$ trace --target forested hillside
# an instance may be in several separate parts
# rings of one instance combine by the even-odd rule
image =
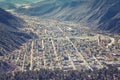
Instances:
[[[115,68],[111,67],[108,69],[104,68],[104,69],[93,71],[73,71],[75,70],[71,71],[73,70],[69,71],[56,70],[52,71],[54,70],[48,70],[42,69],[39,71],[32,71],[20,72],[10,73],[6,73],[0,74],[0,80],[119,80],[120,78],[120,71]]]

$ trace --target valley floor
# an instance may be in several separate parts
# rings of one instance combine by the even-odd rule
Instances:
[[[13,51],[13,53],[8,55],[8,56],[1,57],[1,59],[10,63],[14,64],[15,68],[16,67],[15,71],[20,71],[35,70],[46,69],[50,69],[55,70],[53,69],[70,70],[89,70],[89,69],[93,71],[97,69],[102,69],[100,68],[106,67],[110,65],[120,68],[120,45],[119,40],[116,39],[119,37],[119,36],[115,38],[109,36],[101,35],[103,34],[98,34],[93,32],[87,27],[78,23],[71,22],[65,21],[60,21],[48,19],[42,19],[38,17],[27,16],[23,15],[25,16],[17,15],[26,21],[28,23],[24,25],[27,27],[21,29],[20,27],[20,30],[24,31],[30,34],[33,34],[34,39],[29,40],[27,43],[23,44],[20,49]]]

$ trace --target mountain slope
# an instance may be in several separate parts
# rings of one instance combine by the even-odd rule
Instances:
[[[120,0],[107,0],[101,1],[99,0],[95,0],[92,6],[91,7],[90,13],[86,16],[86,21],[91,24],[96,24],[94,23],[98,24],[96,25],[98,29],[104,30],[108,30],[112,32],[115,32],[120,33]]]
[[[20,25],[24,22],[22,20],[14,16],[7,12],[2,9],[0,9],[0,56],[7,54],[11,52],[17,48],[19,48],[19,46],[21,46],[26,40],[30,38],[31,37],[27,34],[22,32],[17,29],[18,27],[22,27],[22,25]]]
[[[3,1],[16,4],[29,4],[39,2],[43,0],[3,0]]]
[[[0,8],[8,10],[9,9],[16,9],[16,6],[12,3],[7,2],[3,1],[1,1],[0,4]]]
[[[1,60],[0,61],[0,69],[1,73],[5,73],[9,71],[14,69],[14,67],[6,62],[5,62]]]
[[[120,0],[71,0],[67,1],[63,0],[50,0],[48,1],[42,1],[42,2],[31,5],[30,7],[26,9],[27,8],[19,8],[18,11],[21,12],[22,12],[28,15],[36,16],[40,16],[44,18],[60,19],[63,20],[70,20],[78,22],[83,22],[92,26],[95,28],[103,30],[108,30],[108,31],[120,33],[120,4]]]
[[[88,6],[90,3],[91,2],[87,2],[83,0],[71,0],[67,1],[67,0],[66,1],[62,0],[51,0],[47,1],[42,1],[42,2],[31,5],[32,6],[27,9],[23,8],[18,9],[19,12],[23,12],[29,15],[36,16],[42,16],[44,18],[52,18],[56,19],[69,20],[80,21],[81,17],[82,19],[83,17],[86,12],[87,11],[89,10]]]

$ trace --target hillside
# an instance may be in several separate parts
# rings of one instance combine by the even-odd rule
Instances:
[[[17,4],[22,4],[20,5],[24,4],[28,4],[35,3],[43,0],[34,0],[36,1],[32,0],[2,0],[5,2]]]
[[[68,1],[60,0],[50,0],[48,1],[44,1],[37,3],[33,4],[28,8],[27,9],[23,8],[19,8],[18,11],[19,12],[23,12],[28,15],[36,16],[40,16],[44,18],[52,18],[56,19],[67,20],[80,21],[82,17],[83,17],[86,12],[86,11],[90,10],[88,9],[88,5],[91,3],[86,3],[88,2],[81,0],[83,1],[79,0],[81,1],[77,0],[72,0]],[[74,16],[73,14],[74,12]]]
[[[0,8],[7,10],[10,9],[16,9],[16,5],[15,4],[3,1],[1,1],[0,4]]]
[[[85,71],[77,71],[73,70],[69,71],[57,70],[46,70],[42,69],[38,71],[32,71],[18,72],[13,73],[15,74],[10,73],[4,74],[0,74],[0,79],[3,80],[119,80],[120,78],[120,70],[115,69],[117,68],[113,68],[109,67],[111,68],[107,69],[106,68],[94,71],[89,71],[91,70]]]
[[[33,4],[27,8],[20,8],[19,7],[18,12],[24,13],[28,15],[37,16],[41,16],[43,18],[48,18],[64,20],[71,21],[80,22],[84,23],[83,22],[90,25],[94,28],[100,29],[103,30],[108,30],[112,32],[116,32],[119,33],[120,31],[120,4],[120,0],[111,0],[113,1],[107,0],[76,0],[65,1],[61,0],[51,0],[47,1],[43,1],[39,3]]]
[[[120,33],[120,7],[119,3],[120,5],[120,0],[106,0],[102,1],[98,0],[96,0],[93,2],[93,6],[92,4],[91,9],[89,13],[86,17],[86,18],[82,20],[84,20],[91,24],[96,24],[97,28],[103,30],[109,30],[111,32],[115,32]]]
[[[14,16],[7,12],[2,9],[0,9],[0,56],[7,54],[13,51],[14,49],[19,48],[20,45],[21,47],[22,43],[23,43],[28,39],[31,37],[27,34],[22,32],[17,29],[18,28],[22,27],[22,25],[20,24],[24,23],[22,20]]]
[[[1,73],[5,73],[9,71],[9,70],[13,70],[15,68],[11,66],[11,65],[4,61],[0,60],[0,69]]]

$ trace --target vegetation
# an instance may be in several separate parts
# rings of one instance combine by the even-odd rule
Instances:
[[[87,70],[89,71],[76,71],[72,70],[70,71],[54,70],[48,70],[42,69],[39,71],[32,71],[20,72],[10,73],[6,73],[0,74],[0,80],[120,80],[120,71],[118,69],[111,67],[107,68],[109,69],[104,68],[100,70],[93,71]]]
[[[8,54],[14,50],[18,48],[29,39],[31,38],[29,34],[28,36],[28,34],[24,32],[19,30],[18,28],[23,27],[24,27],[23,25],[25,22],[21,19],[14,16],[8,12],[7,12],[0,8],[0,56],[2,56],[6,54]]]

